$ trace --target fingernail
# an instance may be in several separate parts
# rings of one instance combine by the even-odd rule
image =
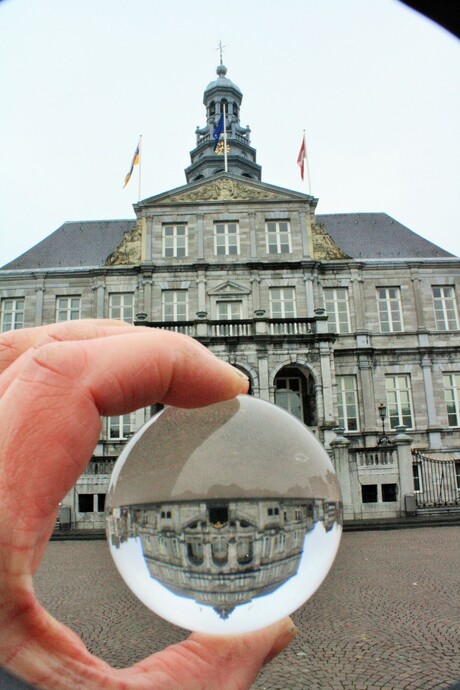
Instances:
[[[292,624],[289,628],[283,631],[276,640],[270,651],[264,660],[263,665],[264,666],[271,662],[274,658],[280,654],[300,632],[299,628]]]

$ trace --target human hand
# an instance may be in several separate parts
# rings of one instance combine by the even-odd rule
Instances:
[[[18,675],[41,688],[60,690],[243,690],[250,687],[263,664],[278,654],[292,639],[295,628],[289,619],[254,633],[231,637],[214,637],[194,633],[186,640],[153,655],[127,669],[115,669],[89,653],[79,637],[45,611],[35,597],[32,580],[54,526],[59,503],[73,486],[88,462],[100,435],[100,415],[119,415],[158,402],[184,407],[197,407],[232,398],[247,391],[247,380],[236,369],[214,357],[207,349],[192,339],[172,332],[130,326],[121,322],[92,320],[70,322],[4,333],[0,338],[0,591],[0,663]]]

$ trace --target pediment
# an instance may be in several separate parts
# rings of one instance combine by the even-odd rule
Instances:
[[[256,201],[298,201],[305,202],[314,198],[304,194],[258,181],[249,181],[225,173],[217,177],[193,183],[145,200],[134,206],[144,207],[196,203],[202,203]]]
[[[226,282],[208,291],[208,295],[246,295],[250,293],[250,290],[234,282],[230,281],[226,281]]]

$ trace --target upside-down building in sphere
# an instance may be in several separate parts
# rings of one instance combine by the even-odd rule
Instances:
[[[251,394],[278,404],[302,420],[328,449],[335,464],[342,489],[345,519],[396,517],[425,508],[450,509],[460,504],[460,324],[459,320],[460,260],[383,213],[316,214],[316,197],[263,182],[248,128],[240,125],[241,91],[227,76],[226,67],[219,65],[216,77],[203,92],[207,123],[198,129],[185,184],[134,203],[134,219],[66,222],[48,237],[0,270],[2,331],[79,318],[111,318],[186,333],[250,376]],[[102,435],[87,469],[61,507],[61,522],[80,528],[104,525],[104,501],[111,469],[126,439],[155,411],[151,408],[104,420]],[[213,132],[225,107],[226,117],[226,152],[214,148]]]

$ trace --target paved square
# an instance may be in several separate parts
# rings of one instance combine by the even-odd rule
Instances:
[[[258,690],[443,690],[460,680],[460,526],[348,533],[343,536],[338,557],[328,578],[318,592],[293,617],[301,631],[288,650],[265,669],[253,687]],[[121,580],[112,563],[107,544],[102,541],[80,542],[51,542],[36,578],[36,588],[40,599],[55,616],[81,635],[91,651],[115,666],[129,665],[156,650],[184,638],[187,633],[159,619],[136,600]]]

